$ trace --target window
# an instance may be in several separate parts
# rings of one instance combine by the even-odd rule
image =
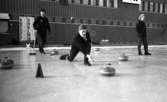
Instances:
[[[109,5],[110,7],[114,7],[114,0],[109,0]]]
[[[91,5],[91,0],[88,0],[88,5]]]
[[[163,13],[165,13],[165,4],[163,2]]]
[[[150,2],[148,2],[147,6],[148,4],[147,11],[150,12]]]
[[[80,5],[82,1],[82,5],[83,3],[83,1],[81,0],[75,0],[75,4],[76,4]]]
[[[99,0],[99,6],[102,7],[103,7],[103,0]]]
[[[165,14],[167,14],[167,5],[166,3],[164,9],[165,7]]]
[[[148,2],[145,1],[144,6],[144,11],[146,11],[147,13],[148,9]]]
[[[109,8],[110,6],[111,8],[111,0],[107,0],[106,6]]]
[[[141,4],[139,4],[139,11],[143,11],[143,9],[144,5],[143,7],[144,3],[143,5],[144,2],[141,2]]]
[[[162,13],[163,13],[163,2],[162,4],[161,2],[160,6],[159,10],[160,8],[159,12]]]
[[[82,0],[82,4],[87,5],[88,5],[88,0]]]
[[[91,0],[91,5],[95,6],[96,4],[96,0]]]
[[[80,0],[80,4],[83,4],[83,0]]]
[[[107,1],[109,0],[103,0],[104,2],[103,3],[103,7],[107,7]]]
[[[155,3],[155,13],[158,13],[158,3]]]
[[[99,6],[99,0],[95,0],[96,7],[97,6]]]
[[[118,0],[114,0],[114,8],[118,8]]]
[[[160,3],[158,3],[158,13],[160,13]]]
[[[158,4],[156,3],[154,3],[153,12],[157,13],[158,11]]]
[[[153,8],[154,4],[153,2],[150,2],[150,10],[148,11],[153,12]]]

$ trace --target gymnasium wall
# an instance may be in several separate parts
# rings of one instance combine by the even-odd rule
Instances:
[[[40,8],[45,8],[47,11],[47,16],[50,22],[51,28],[52,30],[51,35],[48,35],[48,44],[70,44],[71,41],[74,35],[76,34],[77,28],[80,23],[84,23],[88,25],[90,30],[93,41],[97,44],[101,42],[100,41],[104,39],[108,39],[109,40],[111,44],[132,44],[136,43],[137,39],[135,28],[135,26],[139,13],[145,13],[147,18],[146,19],[147,24],[148,28],[148,35],[149,43],[156,44],[167,44],[167,34],[166,28],[167,22],[166,17],[167,19],[167,15],[163,14],[155,14],[144,12],[139,11],[139,9],[138,5],[123,3],[119,0],[119,7],[117,8],[110,8],[93,6],[85,5],[76,5],[72,4],[68,5],[60,5],[60,3],[58,2],[54,2],[57,0],[49,0],[51,1],[43,0],[0,0],[0,12],[10,13],[11,17],[10,24],[10,31],[7,36],[10,36],[10,42],[4,44],[20,44],[19,39],[19,16],[32,16],[34,17],[38,15]],[[161,2],[159,1],[165,2],[167,2],[163,0],[151,0],[155,2]],[[3,37],[0,38],[3,39]]]

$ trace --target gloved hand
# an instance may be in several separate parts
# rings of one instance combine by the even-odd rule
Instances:
[[[94,61],[91,56],[90,54],[86,55],[86,57],[87,57],[89,62],[91,63],[95,62]]]

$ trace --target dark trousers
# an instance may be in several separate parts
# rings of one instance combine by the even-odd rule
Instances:
[[[77,47],[72,45],[69,57],[68,58],[69,61],[73,61],[76,56],[80,50],[84,55],[84,62],[88,60],[89,59],[85,56],[88,54],[90,54],[91,48],[91,46],[89,46],[85,47],[86,52],[84,52],[80,49]]]
[[[143,44],[144,45],[144,49],[145,53],[148,53],[148,47],[147,38],[145,37],[140,37],[138,41],[138,53],[141,54],[142,53],[141,50],[141,45]]]
[[[46,36],[45,35],[41,36],[42,35],[37,34],[37,40],[38,46],[40,53],[45,53],[44,48],[46,41]]]

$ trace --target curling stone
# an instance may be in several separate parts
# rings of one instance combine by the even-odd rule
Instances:
[[[110,66],[106,66],[106,67],[101,68],[100,73],[105,76],[114,76],[116,72],[115,68],[114,68]]]
[[[29,55],[36,55],[36,51],[33,49],[31,49]]]
[[[12,69],[14,65],[14,61],[13,60],[8,58],[9,57],[4,57],[4,58],[0,60],[0,69]]]
[[[94,48],[93,52],[96,56],[97,55],[100,53],[100,48]]]
[[[119,58],[120,61],[128,61],[128,56],[124,54],[122,54]]]
[[[51,51],[50,55],[52,56],[57,55],[60,53],[56,50],[52,50],[54,51]]]
[[[96,52],[100,51],[100,48],[95,48],[94,51],[98,51]]]

